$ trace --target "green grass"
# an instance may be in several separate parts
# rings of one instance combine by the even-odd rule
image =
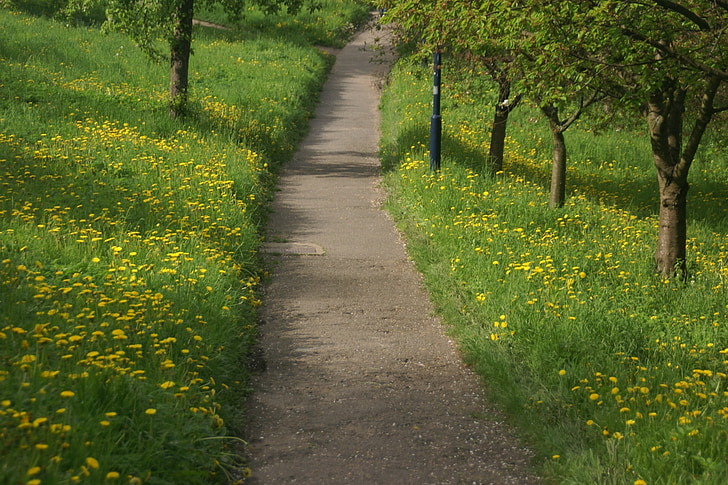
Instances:
[[[427,151],[431,96],[431,72],[400,61],[382,101],[383,125],[382,151],[390,210],[407,237],[409,251],[425,278],[434,304],[462,348],[468,362],[482,377],[488,392],[510,415],[538,456],[536,465],[547,480],[560,483],[724,483],[728,474],[728,391],[728,304],[728,196],[726,151],[718,141],[706,144],[692,170],[689,206],[688,250],[691,279],[684,283],[663,279],[654,273],[653,255],[657,232],[656,187],[648,141],[638,128],[591,133],[585,120],[565,133],[570,154],[567,203],[561,210],[548,209],[551,140],[548,128],[536,110],[524,105],[512,115],[503,174],[493,178],[483,175],[494,95],[459,84],[447,85],[448,73],[443,76],[443,167],[440,173],[430,173]]]
[[[240,28],[273,38],[281,38],[298,43],[303,38],[307,43],[329,47],[343,47],[357,27],[365,23],[369,17],[369,9],[365,3],[355,2],[348,0],[323,0],[309,4],[319,4],[318,8],[311,8],[307,4],[294,16],[289,15],[285,9],[279,14],[271,16],[265,15],[259,7],[251,6],[243,13],[243,22],[239,25],[229,21],[223,9],[219,7],[200,13],[199,18],[206,21],[231,28]]]
[[[246,356],[256,337],[257,286],[264,275],[257,251],[277,168],[289,159],[303,135],[332,60],[301,35],[273,36],[260,29],[222,31],[198,27],[191,64],[190,114],[178,123],[167,116],[168,67],[149,63],[127,38],[0,8],[0,322],[0,483],[207,483],[243,473],[238,451],[242,399],[247,390]],[[268,30],[274,32],[279,19],[272,19]]]

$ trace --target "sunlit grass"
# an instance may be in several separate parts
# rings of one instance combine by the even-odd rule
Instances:
[[[247,388],[246,355],[256,336],[255,309],[260,303],[257,289],[263,273],[257,252],[276,169],[290,157],[303,134],[331,60],[303,39],[271,40],[264,35],[199,29],[191,66],[190,112],[180,124],[167,117],[166,66],[150,64],[125,37],[0,10],[0,300],[0,483],[209,483],[244,465],[236,450],[242,398]]]
[[[434,301],[474,368],[484,377],[487,388],[523,427],[523,433],[540,454],[543,475],[571,483],[722,483],[727,475],[728,363],[728,229],[725,224],[728,195],[724,157],[707,158],[693,167],[688,245],[690,280],[684,283],[663,279],[654,273],[653,255],[657,232],[656,189],[648,147],[636,132],[595,135],[584,131],[567,132],[567,143],[573,139],[569,172],[569,197],[563,210],[548,209],[549,138],[535,111],[524,111],[509,129],[504,173],[490,179],[479,170],[487,155],[489,106],[462,98],[443,102],[443,168],[440,173],[430,173],[427,146],[431,80],[418,69],[398,68],[383,102],[385,125],[382,152],[391,170],[386,177],[392,211],[408,238],[408,247],[428,283]]]
[[[261,8],[254,5],[248,6],[243,14],[243,21],[239,26],[234,22],[230,22],[227,15],[219,5],[199,13],[198,18],[234,29],[239,27],[257,34],[275,38],[285,38],[293,42],[305,42],[322,46],[337,47],[343,47],[356,28],[368,20],[370,10],[366,3],[347,0],[319,0],[304,3],[301,9],[296,15],[292,15],[284,8],[281,13],[274,15],[266,15]]]

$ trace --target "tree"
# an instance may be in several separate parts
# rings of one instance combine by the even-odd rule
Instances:
[[[647,122],[658,181],[660,202],[658,242],[655,257],[657,271],[664,275],[685,274],[688,173],[702,138],[714,114],[725,109],[715,105],[726,96],[725,82],[728,78],[728,46],[725,41],[725,33],[728,28],[728,3],[724,0],[636,0],[632,1],[598,0],[567,2],[552,0],[535,0],[528,2],[506,1],[511,11],[518,12],[523,26],[528,25],[524,48],[530,51],[536,66],[541,66],[545,72],[532,72],[547,83],[551,72],[561,70],[577,77],[589,77],[588,85],[615,96],[623,108],[638,107]]]
[[[559,107],[553,102],[549,102],[541,104],[540,109],[548,120],[553,139],[552,172],[549,205],[552,208],[558,208],[563,206],[565,202],[566,190],[567,151],[564,133],[580,116],[585,108],[589,106],[601,98],[597,90],[585,101],[582,99],[578,107],[573,110],[569,117],[562,119],[559,114]]]
[[[67,11],[69,15],[79,11],[83,12],[105,5],[107,18],[103,27],[124,32],[152,59],[156,61],[167,59],[170,64],[169,96],[170,102],[170,116],[175,118],[183,114],[187,103],[189,77],[189,62],[192,51],[193,23],[195,13],[199,8],[221,5],[233,21],[241,17],[247,5],[253,4],[259,6],[269,13],[275,13],[285,8],[291,13],[296,13],[302,6],[305,0],[69,0]],[[165,55],[158,47],[157,39],[162,39],[169,49],[169,54]]]
[[[472,2],[464,0],[387,0],[387,19],[395,21],[410,36],[421,42],[421,47],[434,50],[438,46],[447,46],[449,55],[456,55],[473,65],[483,69],[498,86],[498,95],[494,108],[494,115],[491,127],[491,140],[486,166],[492,175],[503,170],[504,150],[508,116],[518,106],[523,95],[512,96],[512,85],[511,60],[508,53],[499,42],[500,37],[493,32],[494,26],[490,13],[499,2],[495,1]]]
[[[389,17],[408,26],[418,26],[434,38],[447,35],[449,41],[472,49],[479,46],[507,61],[510,82],[543,100],[556,139],[564,132],[554,107],[595,92],[612,95],[615,104],[626,112],[638,107],[647,123],[658,181],[660,204],[658,240],[655,255],[656,269],[663,275],[685,274],[688,173],[703,136],[715,114],[725,110],[728,75],[728,0],[586,0],[575,2],[559,0],[491,0],[480,2],[461,0],[390,0],[398,14]]]

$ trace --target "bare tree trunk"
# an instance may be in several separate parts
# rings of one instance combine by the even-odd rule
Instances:
[[[548,119],[553,139],[552,171],[550,197],[549,204],[551,208],[558,208],[563,206],[565,202],[566,175],[567,153],[564,134],[564,127],[559,119],[558,108],[550,104],[541,107],[542,111]]]
[[[510,113],[517,105],[520,100],[521,96],[518,96],[514,99],[510,99],[510,82],[506,80],[499,80],[499,94],[491,130],[491,136],[488,160],[488,166],[492,176],[503,170],[504,151],[508,117]]]
[[[650,135],[654,162],[657,174],[660,199],[658,240],[655,254],[656,268],[658,272],[666,276],[681,274],[686,278],[686,233],[687,195],[689,188],[688,173],[701,139],[714,113],[713,102],[721,81],[717,76],[708,79],[704,88],[696,120],[688,141],[683,150],[682,143],[683,117],[685,109],[686,89],[669,85],[652,93],[647,104],[646,114]]]
[[[510,83],[500,83],[499,95],[492,125],[488,162],[491,174],[493,175],[503,170],[503,162],[507,120],[509,113],[507,109],[503,109],[503,104],[508,102],[510,90]]]
[[[189,62],[191,47],[194,5],[194,0],[182,0],[175,12],[175,20],[176,24],[173,39],[170,46],[170,83],[169,87],[170,101],[170,117],[176,118],[183,114],[186,107],[188,92]]]

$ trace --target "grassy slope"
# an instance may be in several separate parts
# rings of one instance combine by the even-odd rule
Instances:
[[[612,131],[598,136],[580,128],[566,133],[571,154],[567,205],[559,210],[548,209],[549,133],[535,111],[523,106],[514,115],[509,131],[505,174],[492,179],[479,174],[487,150],[488,123],[492,116],[487,84],[475,90],[471,78],[443,88],[443,170],[438,174],[429,173],[426,148],[431,110],[431,73],[403,61],[395,70],[383,101],[383,153],[391,210],[408,239],[408,248],[425,276],[434,302],[463,349],[467,360],[482,375],[489,393],[510,413],[538,454],[542,475],[565,483],[722,483],[727,475],[728,436],[725,432],[728,398],[726,390],[728,319],[727,293],[728,229],[726,225],[728,170],[719,144],[707,144],[693,168],[689,228],[690,281],[684,284],[655,277],[652,262],[657,225],[653,177],[648,146],[641,133]]]
[[[135,483],[205,483],[242,465],[234,452],[240,400],[246,389],[245,357],[255,334],[256,287],[262,272],[256,252],[276,169],[289,158],[302,136],[331,61],[311,45],[303,34],[274,35],[286,18],[271,18],[270,27],[237,31],[197,30],[191,69],[191,116],[177,124],[166,117],[166,66],[149,64],[126,38],[0,9],[0,357],[0,483],[130,482]],[[343,19],[337,12],[322,11],[321,16]],[[345,2],[327,2],[331,8]]]

